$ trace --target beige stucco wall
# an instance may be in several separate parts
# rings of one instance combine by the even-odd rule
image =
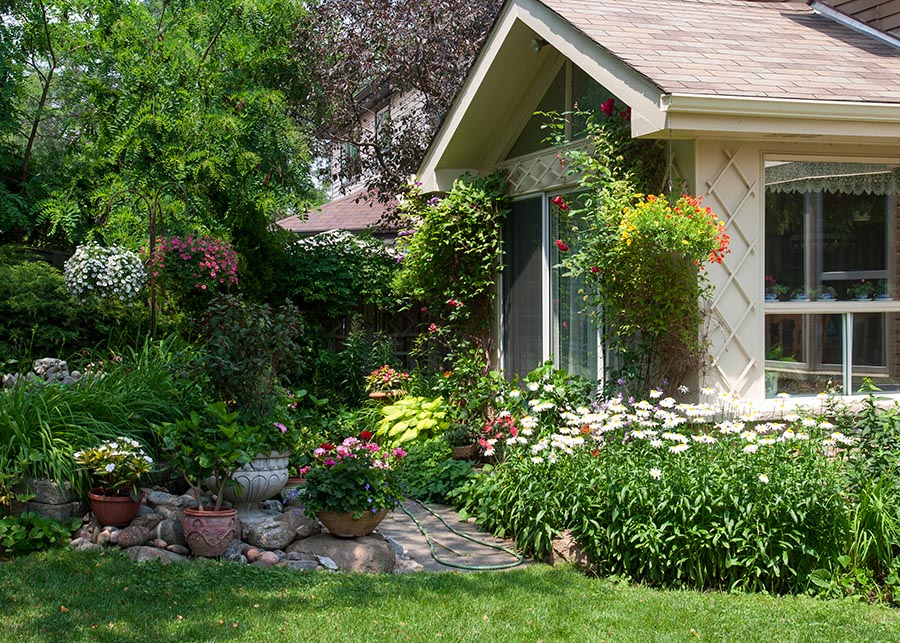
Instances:
[[[732,252],[721,266],[711,266],[708,274],[715,287],[709,335],[711,361],[702,382],[747,399],[765,398],[764,293],[763,286],[765,262],[764,233],[764,159],[769,158],[807,158],[811,160],[840,160],[900,162],[900,146],[831,144],[821,141],[800,142],[776,141],[700,140],[691,145],[676,146],[676,157],[691,189],[704,197],[704,203],[712,208],[727,223]]]

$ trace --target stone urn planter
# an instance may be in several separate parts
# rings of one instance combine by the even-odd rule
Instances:
[[[367,535],[373,532],[387,514],[388,509],[382,509],[375,513],[365,512],[358,518],[354,518],[353,512],[346,512],[342,513],[336,512],[319,511],[317,515],[318,520],[326,527],[331,535],[341,538],[353,538]]]
[[[253,461],[243,466],[232,475],[233,479],[237,481],[241,488],[239,495],[235,486],[226,488],[223,495],[225,500],[233,505],[241,514],[254,512],[261,501],[274,497],[283,489],[288,479],[288,464],[289,456],[287,452],[282,453],[272,452],[268,454],[261,454],[256,456]],[[214,488],[214,479],[210,478],[206,482],[206,486]]]
[[[102,489],[96,488],[89,491],[88,495],[92,512],[99,523],[104,526],[110,526],[123,527],[128,525],[136,516],[140,507],[140,502],[135,501],[128,495],[106,495]]]
[[[183,531],[186,542],[194,555],[205,557],[214,557],[222,555],[237,536],[237,529],[238,521],[235,509],[223,509],[216,511],[210,508],[203,510],[186,508],[183,523]]]

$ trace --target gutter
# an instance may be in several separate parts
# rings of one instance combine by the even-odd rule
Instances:
[[[885,123],[900,123],[900,103],[878,103],[851,101],[833,101],[791,100],[771,98],[750,98],[734,96],[716,96],[692,94],[665,94],[660,97],[660,109],[670,117],[679,114],[693,114],[772,118],[786,118],[810,120],[851,121],[861,121]]]

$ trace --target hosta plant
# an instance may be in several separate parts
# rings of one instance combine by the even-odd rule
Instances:
[[[384,444],[397,445],[425,439],[444,432],[451,425],[444,399],[440,396],[432,399],[416,396],[406,396],[381,409],[382,418],[378,423],[375,433]]]

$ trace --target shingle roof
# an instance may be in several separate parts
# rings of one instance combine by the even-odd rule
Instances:
[[[900,103],[900,50],[818,14],[803,2],[744,0],[541,0],[546,6],[659,87],[664,93],[787,99]]]
[[[381,217],[385,210],[385,205],[374,199],[356,201],[359,194],[354,194],[331,201],[307,213],[307,218],[303,221],[296,215],[277,221],[277,225],[296,233],[310,235],[336,229],[341,229],[356,232],[377,228]]]

